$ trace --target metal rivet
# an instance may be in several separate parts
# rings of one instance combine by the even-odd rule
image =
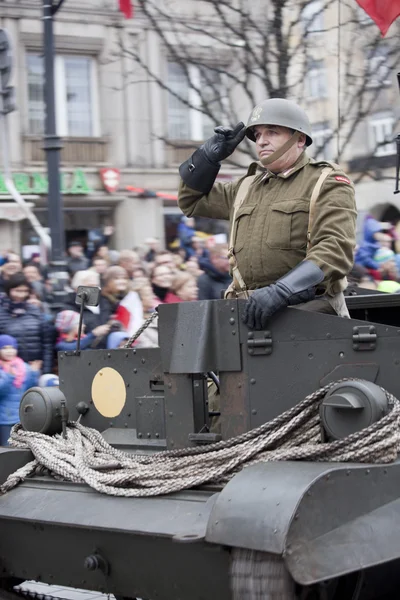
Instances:
[[[136,354],[136,349],[133,349],[133,353]]]
[[[88,362],[88,366],[91,366],[91,362]]]
[[[240,382],[237,387],[240,388],[242,387],[242,385]]]
[[[126,424],[125,422],[124,427],[127,428],[128,426],[127,422]]]
[[[146,359],[144,358],[141,359],[142,364],[144,364],[146,361]]]
[[[111,353],[108,353],[107,356],[110,357],[111,357]]]
[[[257,414],[257,410],[253,409],[252,412],[253,415],[256,415]]]
[[[130,386],[130,384],[128,383],[126,383],[126,387],[129,388]]]
[[[293,334],[291,334],[290,337],[291,340],[294,340],[295,339],[295,335]]]
[[[235,311],[234,307],[231,307],[230,311],[231,309],[231,312],[233,312]]]
[[[332,337],[330,333],[327,333],[326,336],[329,340],[331,337]]]
[[[344,352],[339,352],[339,357],[343,358],[344,356]]]
[[[234,323],[235,325],[235,319],[234,318],[230,318],[229,321],[229,323],[233,325]]]
[[[127,351],[125,354],[125,357],[128,357],[129,355]]]
[[[252,378],[251,380],[250,378],[250,383],[253,384],[257,383],[256,382],[256,379]]]
[[[113,423],[111,422],[109,423],[110,427],[113,427]]]
[[[370,469],[367,469],[365,473],[367,475],[371,474],[370,473]]]
[[[311,359],[313,359],[314,356],[311,352],[309,355],[308,353],[308,358]]]
[[[157,432],[155,435],[156,438],[159,438],[159,434]]]
[[[169,416],[172,417],[173,416],[173,412],[169,412]]]
[[[151,438],[151,433],[147,433],[147,438]]]
[[[140,433],[138,433],[137,436],[138,438],[142,438],[142,434]]]
[[[135,367],[133,371],[136,375],[137,372],[137,370]]]
[[[234,329],[232,332],[232,335],[236,335],[236,331]]]
[[[139,405],[142,405],[142,401],[140,399],[138,402]]]

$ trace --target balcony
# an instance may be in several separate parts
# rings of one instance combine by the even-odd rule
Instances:
[[[109,140],[106,138],[80,137],[62,138],[63,147],[61,150],[61,164],[73,164],[81,166],[105,164],[108,162],[108,152]],[[23,141],[24,143],[24,158],[25,164],[30,163],[39,163],[45,161],[45,154],[43,148],[44,143],[42,137],[34,136],[26,136]]]

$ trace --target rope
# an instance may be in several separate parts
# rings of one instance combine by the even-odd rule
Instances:
[[[204,446],[165,451],[149,455],[125,453],[109,445],[97,430],[82,426],[79,422],[68,422],[66,440],[60,435],[51,436],[23,430],[21,424],[16,424],[11,431],[11,446],[31,450],[36,459],[10,475],[0,489],[0,493],[5,493],[33,474],[37,468],[47,469],[52,476],[78,483],[85,483],[99,492],[115,496],[134,497],[154,496],[175,492],[209,483],[225,483],[246,465],[275,460],[299,460],[374,463],[389,463],[396,459],[399,446],[400,402],[388,392],[384,390],[391,408],[390,412],[374,424],[343,439],[327,443],[320,443],[321,430],[319,414],[320,401],[336,382],[333,382],[309,395],[301,402],[270,421],[237,437]]]
[[[131,346],[145,330],[155,319],[158,315],[158,311],[154,311],[151,315],[133,335],[131,336],[123,347],[126,348],[130,348]]]

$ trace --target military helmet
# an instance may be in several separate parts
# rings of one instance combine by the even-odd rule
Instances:
[[[254,136],[253,127],[257,125],[276,125],[286,127],[300,132],[306,134],[306,146],[311,145],[313,141],[311,135],[311,126],[308,118],[304,110],[294,102],[281,98],[270,98],[255,107],[252,111],[246,126],[246,135],[251,141],[256,141]]]

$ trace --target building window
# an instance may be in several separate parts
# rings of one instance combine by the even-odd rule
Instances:
[[[323,14],[324,8],[323,4],[321,0],[313,0],[306,4],[301,14],[301,19],[303,26],[304,33],[317,33],[323,31],[324,23]]]
[[[393,141],[393,135],[394,119],[392,115],[387,113],[381,113],[373,116],[370,120],[369,125],[371,149],[374,153],[374,156],[384,156],[391,155],[396,153],[396,145]]]
[[[99,128],[96,63],[93,58],[82,56],[65,56],[56,56],[55,65],[56,109],[57,133],[63,137],[98,137],[100,133]],[[29,134],[40,135],[44,134],[45,118],[44,93],[44,63],[42,55],[29,54],[27,58],[28,88]]]
[[[311,148],[313,153],[313,156],[318,159],[331,160],[333,154],[332,149],[333,143],[332,134],[332,130],[330,126],[329,122],[320,122],[312,125],[312,130],[313,144]]]
[[[306,92],[309,99],[319,99],[327,97],[327,90],[326,71],[323,60],[310,60],[307,65],[306,82]]]
[[[168,137],[172,140],[194,140],[201,141],[212,135],[215,124],[214,119],[221,123],[223,113],[224,99],[220,74],[216,71],[205,66],[189,66],[189,78],[182,65],[174,62],[168,62],[168,105]],[[213,118],[201,111],[201,109],[208,111]],[[197,90],[201,90],[200,94]]]
[[[389,49],[387,45],[382,44],[371,51],[367,59],[366,69],[367,73],[367,83],[368,87],[373,88],[384,86],[390,86],[391,84],[389,57]]]

